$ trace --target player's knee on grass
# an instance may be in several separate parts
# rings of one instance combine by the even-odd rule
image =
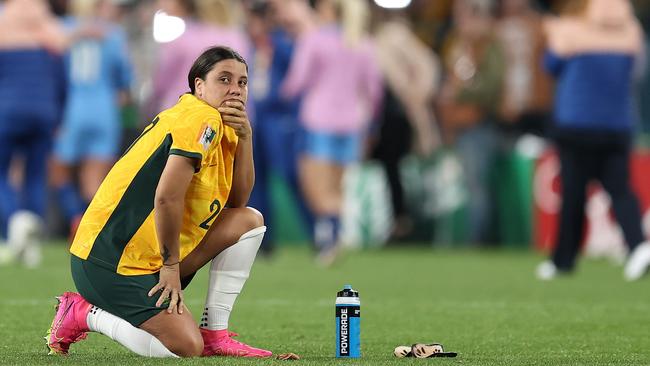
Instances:
[[[174,334],[167,338],[163,343],[171,352],[181,357],[197,357],[201,355],[204,347],[203,339],[198,332],[193,332],[186,334]]]
[[[200,356],[203,350],[203,339],[199,330],[194,321],[190,312],[186,311],[182,314],[170,314],[163,310],[155,316],[144,322],[140,327],[155,337],[170,351],[176,355],[182,357],[191,357]]]

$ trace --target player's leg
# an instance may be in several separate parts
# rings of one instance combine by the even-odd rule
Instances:
[[[629,146],[615,149],[605,155],[601,162],[601,169],[599,179],[605,189],[610,195],[615,216],[622,229],[630,254],[624,270],[624,276],[627,280],[632,281],[639,279],[645,274],[650,264],[650,242],[646,241],[642,226],[641,212],[637,198],[631,187],[629,166],[630,156],[630,150]]]
[[[360,136],[353,133],[340,135],[316,133],[312,133],[307,136],[306,156],[301,163],[301,175],[304,191],[315,213],[314,240],[318,252],[317,259],[318,263],[327,266],[332,264],[336,257],[339,234],[343,192],[343,187],[342,183],[345,166],[359,159]]]
[[[0,133],[0,224],[3,235],[7,235],[7,228],[9,217],[17,210],[16,193],[10,182],[10,172],[15,149],[17,144],[15,140],[11,135],[10,132],[3,129]]]
[[[72,166],[66,162],[62,160],[59,156],[55,155],[51,160],[49,165],[50,169],[50,182],[56,191],[58,203],[66,220],[70,223],[76,215],[80,215],[83,211],[83,203],[72,180]]]
[[[631,187],[629,165],[629,148],[623,148],[619,149],[615,149],[604,155],[600,162],[601,166],[599,179],[603,187],[611,197],[613,210],[616,218],[623,231],[627,245],[631,252],[641,243],[645,240],[641,224],[641,214],[637,198]]]
[[[327,195],[329,192],[329,171],[330,163],[323,159],[306,154],[301,157],[299,163],[299,177],[301,189],[304,195],[308,206],[315,216],[322,216],[338,211],[339,207],[338,203],[328,199]]]
[[[230,313],[236,300],[249,276],[256,255],[266,230],[262,215],[256,210],[249,208],[231,208],[223,210],[212,225],[201,244],[181,262],[181,273],[182,279],[192,275],[210,260],[209,284],[205,307],[200,326],[204,342],[203,356],[222,355],[248,357],[270,357],[271,352],[246,345],[231,338],[235,334],[228,331]]]
[[[203,340],[191,313],[186,307],[182,315],[175,312],[169,313],[164,310],[142,323],[139,328],[154,336],[168,349],[176,355],[183,357],[191,357],[200,356],[204,347]]]
[[[91,262],[72,256],[71,261],[72,277],[80,294],[68,292],[59,297],[59,304],[51,327],[46,339],[52,354],[67,354],[71,344],[85,338],[87,332],[92,331],[101,333],[116,341],[137,354],[149,357],[197,356],[201,353],[203,342],[197,327],[189,311],[185,311],[182,315],[172,314],[163,318],[164,308],[155,306],[156,297],[147,296],[148,291],[158,282],[157,275],[123,276]]]
[[[80,159],[80,151],[86,143],[87,136],[81,128],[80,124],[77,120],[72,118],[73,113],[67,113],[62,126],[55,140],[53,157],[50,162],[50,180],[52,185],[55,189],[58,203],[69,226],[69,231],[70,241],[73,237],[85,207],[85,204],[81,198],[77,187],[73,179],[73,167],[77,164]]]
[[[158,274],[131,276],[123,276],[88,261],[83,261],[72,255],[72,272],[76,287],[84,298],[102,310],[88,313],[88,328],[108,336],[138,354],[154,357],[169,357],[175,355],[183,357],[199,356],[203,347],[202,339],[191,313],[186,309],[182,314],[166,312],[166,306],[156,307],[157,296],[148,297],[148,293],[159,281]]]
[[[329,198],[330,210],[318,216],[315,223],[315,242],[318,248],[318,253],[316,259],[317,263],[326,267],[332,265],[336,259],[339,249],[341,215],[343,202],[343,177],[345,166],[337,161],[329,161],[325,167],[326,171],[324,183],[326,184],[324,196]]]
[[[583,229],[585,221],[584,214],[586,199],[586,190],[593,168],[593,159],[588,152],[579,148],[559,146],[560,170],[562,197],[561,209],[559,217],[558,234],[552,259],[555,266],[561,271],[568,272],[574,270],[575,260],[578,254],[583,235]]]
[[[91,130],[94,137],[92,144],[87,146],[84,150],[80,175],[81,195],[87,204],[91,201],[103,180],[110,170],[114,163],[118,154],[120,143],[121,126],[115,111],[115,107],[112,104],[101,107],[103,111],[103,118],[98,119],[96,118],[92,121],[93,125]]]
[[[42,239],[44,225],[43,218],[45,213],[47,177],[47,157],[51,148],[52,138],[51,134],[46,123],[43,123],[44,127],[40,131],[32,133],[30,137],[24,142],[24,170],[21,194],[21,210],[16,212],[10,219],[9,228],[9,241],[22,248],[21,258],[27,266],[34,267],[40,264]]]
[[[329,134],[311,131],[305,131],[305,137],[304,150],[299,161],[298,170],[300,186],[306,202],[314,217],[313,239],[316,251],[320,252],[334,245],[336,241],[335,234],[338,224],[337,218],[340,211],[340,202],[337,198],[332,196],[332,165],[334,160],[333,153],[333,136]]]
[[[382,166],[385,172],[390,193],[394,220],[394,225],[391,231],[390,241],[398,241],[409,235],[413,228],[413,223],[405,204],[404,189],[400,174],[400,162],[411,150],[413,135],[412,118],[407,115],[401,103],[389,88],[385,88],[384,106],[379,116],[379,133],[371,152],[371,158],[377,160]]]
[[[298,220],[298,223],[302,223],[310,234],[313,233],[314,222],[315,220],[313,212],[311,211],[301,190],[299,162],[305,148],[305,137],[306,133],[304,129],[296,119],[293,123],[293,127],[287,135],[287,140],[286,144],[287,150],[286,152],[287,156],[286,162],[283,169],[279,169],[282,173],[287,181],[290,189],[296,202],[299,215],[302,220]]]
[[[92,158],[90,159],[86,159],[82,164],[80,173],[81,195],[85,202],[90,202],[94,196],[97,190],[113,165],[113,160]]]
[[[244,234],[264,226],[264,217],[256,210],[248,207],[246,208],[224,208],[214,221],[210,226],[204,238],[198,246],[189,254],[184,258],[180,265],[181,275],[181,279],[192,275],[226,249],[236,244]]]
[[[328,146],[329,151],[327,160],[329,164],[328,167],[328,189],[330,198],[338,202],[334,207],[339,207],[335,214],[340,215],[340,211],[342,206],[343,194],[343,177],[346,167],[351,164],[358,162],[360,160],[361,140],[361,134],[352,132],[338,135],[334,135],[330,137],[330,142]]]
[[[336,258],[330,254],[336,253],[332,250],[336,245],[338,228],[340,224],[339,219],[340,205],[340,201],[332,190],[333,183],[336,179],[332,175],[333,167],[331,162],[327,160],[307,154],[300,159],[299,168],[300,185],[306,201],[314,217],[313,234],[313,238],[314,248],[317,252],[317,260],[321,263],[326,265],[333,260],[322,260],[319,258]]]
[[[50,350],[49,354],[68,354],[71,344],[85,339],[90,331],[101,333],[116,341],[137,354],[148,357],[179,357],[168,349],[155,337],[149,333],[134,326],[125,320],[97,307],[92,305],[77,293],[67,292],[56,298],[58,302],[55,309],[55,316],[46,336],[47,345]]]
[[[496,154],[496,143],[495,128],[481,121],[477,125],[465,129],[456,136],[455,150],[462,167],[464,182],[468,196],[466,208],[467,217],[466,240],[471,243],[484,244],[489,241],[492,209],[494,203],[488,179]]]
[[[47,169],[47,159],[51,146],[51,137],[48,132],[42,132],[39,134],[34,134],[25,147],[25,172],[23,180],[23,185],[22,200],[24,205],[24,209],[34,213],[40,217],[44,216],[46,203]]]
[[[3,237],[7,236],[9,218],[16,210],[17,203],[15,198],[16,194],[10,182],[10,173],[12,162],[12,158],[16,143],[5,127],[0,130],[0,232]],[[0,265],[11,262],[18,256],[17,248],[0,242]],[[0,118],[0,122],[9,122],[5,121]]]

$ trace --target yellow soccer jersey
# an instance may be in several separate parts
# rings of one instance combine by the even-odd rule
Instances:
[[[233,167],[238,138],[233,129],[223,125],[218,111],[192,95],[184,94],[175,106],[159,114],[117,162],[104,180],[83,217],[70,250],[72,254],[125,275],[151,274],[157,271],[163,266],[154,221],[154,199],[157,185],[170,153],[197,159],[196,171],[185,197],[185,207],[180,238],[180,259],[186,257],[199,243],[226,202],[232,185]]]

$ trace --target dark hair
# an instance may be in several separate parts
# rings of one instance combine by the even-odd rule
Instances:
[[[229,47],[221,46],[216,46],[207,49],[196,59],[189,72],[188,77],[188,82],[190,89],[190,91],[193,95],[195,91],[195,80],[197,77],[205,81],[206,76],[218,62],[230,59],[234,59],[242,63],[246,66],[246,70],[248,71],[248,65],[242,56],[237,52]]]

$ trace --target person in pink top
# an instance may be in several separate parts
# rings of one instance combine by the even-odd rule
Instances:
[[[302,190],[308,205],[315,215],[314,242],[319,253],[317,259],[322,264],[329,265],[335,257],[338,238],[339,219],[342,202],[342,177],[345,166],[359,159],[363,135],[381,98],[382,84],[379,68],[375,60],[373,47],[365,32],[365,26],[369,11],[365,0],[316,0],[317,27],[299,36],[295,52],[282,92],[286,97],[302,96],[300,119],[306,130],[304,152],[299,164],[299,172]]]
[[[190,69],[194,60],[204,51],[211,46],[220,45],[231,47],[248,60],[250,53],[250,46],[246,34],[235,26],[238,2],[230,0],[158,0],[158,6],[168,15],[183,19],[185,23],[185,31],[177,38],[160,46],[158,60],[153,79],[152,110],[160,110],[168,108],[176,104],[180,96],[187,92],[187,81],[184,74],[177,71]]]

